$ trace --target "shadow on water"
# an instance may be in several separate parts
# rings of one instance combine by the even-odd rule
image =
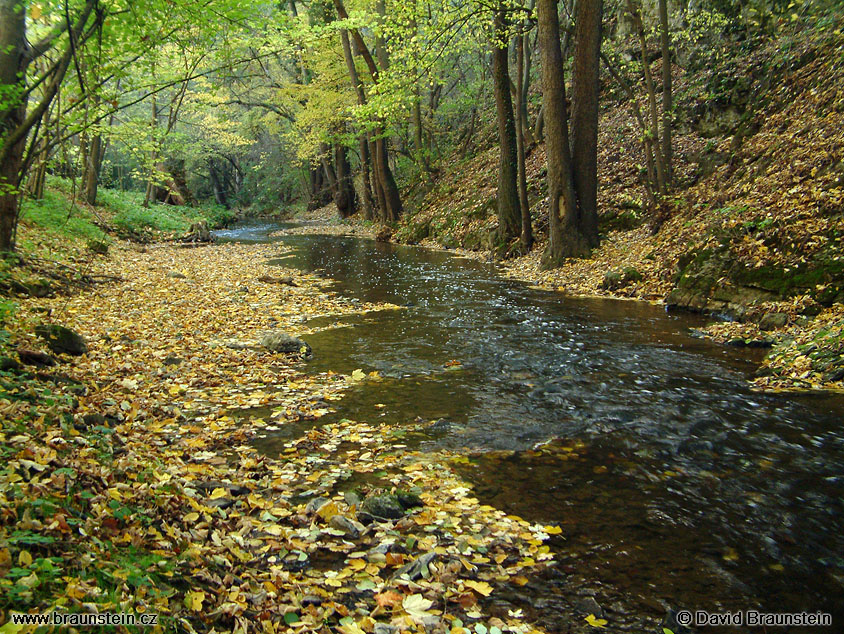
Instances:
[[[703,324],[701,317],[670,313],[649,304],[601,299],[571,299],[499,278],[493,265],[455,258],[448,254],[357,239],[322,236],[289,236],[280,240],[293,250],[280,264],[321,273],[337,281],[333,290],[361,300],[392,302],[405,309],[312,322],[321,327],[337,325],[307,337],[314,350],[313,371],[379,370],[383,380],[361,382],[336,404],[339,417],[398,424],[440,419],[429,436],[417,442],[422,449],[456,448],[471,454],[470,462],[459,467],[483,501],[530,520],[562,525],[565,539],[554,542],[560,565],[541,586],[528,585],[511,602],[529,611],[545,605],[538,616],[552,629],[563,630],[584,595],[593,596],[613,624],[652,628],[668,608],[832,612],[833,623],[844,624],[844,442],[844,401],[841,397],[761,395],[748,390],[746,380],[762,353],[722,347],[688,336],[688,329]],[[268,438],[262,448],[271,453],[279,446]]]

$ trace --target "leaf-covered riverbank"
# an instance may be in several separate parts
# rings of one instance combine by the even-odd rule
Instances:
[[[531,631],[517,613],[491,618],[482,603],[501,584],[524,584],[532,570],[551,558],[545,540],[560,528],[536,526],[481,505],[447,465],[452,456],[410,453],[391,427],[346,420],[313,431],[300,431],[332,408],[330,403],[356,376],[304,374],[297,355],[272,354],[253,344],[265,331],[280,330],[306,335],[308,317],[397,308],[352,302],[323,291],[326,281],[264,264],[280,247],[228,245],[191,249],[168,246],[140,249],[123,246],[94,266],[102,273],[124,281],[72,296],[23,300],[10,336],[17,349],[42,347],[30,328],[45,319],[72,327],[86,338],[89,352],[78,357],[58,356],[58,365],[29,373],[13,372],[2,375],[2,446],[6,463],[0,478],[2,518],[3,612],[108,611],[159,613],[163,630],[392,632],[397,631]],[[280,456],[262,456],[248,443],[256,434],[287,426],[298,429]],[[340,493],[342,482],[359,482],[354,493]],[[273,283],[281,272],[292,277],[295,285]]]

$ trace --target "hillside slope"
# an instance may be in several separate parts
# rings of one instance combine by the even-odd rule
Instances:
[[[713,313],[730,320],[707,328],[707,334],[735,345],[775,345],[756,382],[767,388],[844,387],[844,362],[841,345],[844,322],[844,263],[841,240],[844,222],[844,36],[831,24],[795,26],[780,38],[738,46],[729,60],[716,68],[704,66],[695,71],[674,68],[677,107],[675,147],[677,187],[659,209],[646,209],[646,192],[639,179],[642,156],[638,132],[628,106],[605,81],[599,140],[599,203],[603,243],[590,260],[569,260],[564,267],[542,271],[539,262],[547,227],[543,145],[532,148],[527,163],[532,212],[540,242],[530,255],[503,262],[508,275],[569,293],[619,296],[666,302],[669,306]],[[492,248],[491,233],[497,225],[494,213],[497,148],[492,147],[446,172],[396,233],[399,241],[431,243],[474,250]]]

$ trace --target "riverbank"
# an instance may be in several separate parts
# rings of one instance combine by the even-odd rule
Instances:
[[[398,308],[347,300],[323,289],[329,281],[265,263],[285,253],[275,245],[217,245],[184,250],[177,245],[138,246],[116,241],[108,253],[86,263],[88,274],[110,282],[72,295],[19,299],[16,315],[6,320],[5,350],[49,352],[33,327],[42,321],[68,326],[84,338],[88,350],[80,356],[50,353],[55,365],[6,367],[0,374],[4,468],[0,474],[2,514],[0,601],[5,611],[128,612],[158,614],[163,631],[324,631],[327,626],[345,633],[411,631],[536,631],[517,614],[490,617],[485,600],[501,586],[521,585],[552,556],[544,542],[560,528],[537,526],[480,504],[449,466],[450,454],[425,455],[407,450],[401,439],[408,429],[347,420],[308,432],[309,424],[332,410],[332,402],[353,382],[379,380],[377,374],[307,374],[299,353],[271,353],[255,343],[269,330],[307,337],[309,318]],[[279,457],[260,455],[249,443],[259,435],[286,428],[296,429]],[[352,494],[338,492],[347,481],[359,481]]]

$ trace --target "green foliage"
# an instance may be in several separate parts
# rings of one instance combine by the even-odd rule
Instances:
[[[107,241],[104,231],[95,225],[95,218],[86,208],[71,204],[67,198],[59,193],[47,189],[44,196],[41,200],[25,199],[23,203],[21,217],[23,221],[31,223],[57,234],[92,241],[103,242]],[[60,180],[50,182],[58,182],[62,187],[66,186]]]

